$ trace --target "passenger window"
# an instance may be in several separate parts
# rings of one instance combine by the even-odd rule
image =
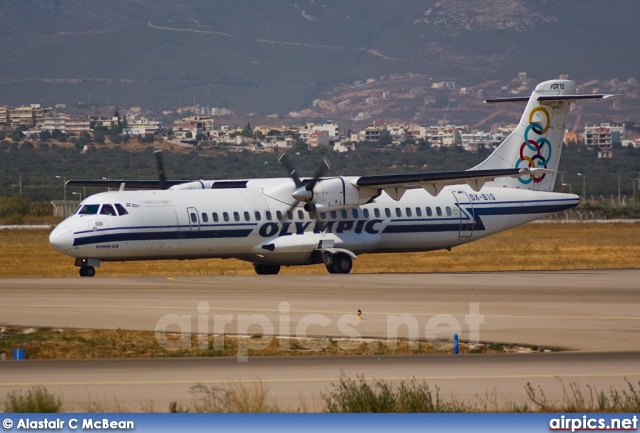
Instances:
[[[326,214],[325,212],[321,212],[320,214],[320,218],[323,220],[326,219]]]
[[[238,212],[233,212],[234,217],[234,221],[238,222],[239,220],[240,222],[240,216]]]
[[[244,218],[246,222],[249,222],[251,220],[250,213],[246,211],[244,213]]]
[[[127,215],[128,213],[126,209],[120,204],[115,204],[116,210],[117,208],[118,213],[120,216]]]
[[[310,220],[311,219],[313,220],[316,219],[316,214],[314,213],[309,213]]]
[[[442,216],[442,211],[440,207],[436,207],[436,210],[437,216]]]
[[[370,213],[368,209],[363,209],[363,216],[366,220],[367,219],[370,217]]]
[[[359,218],[358,215],[358,210],[354,208],[353,210],[352,208],[352,214],[353,218]]]
[[[269,221],[273,220],[272,219],[272,215],[270,211],[266,211],[265,213],[266,215],[266,219]]]
[[[341,218],[344,219],[348,218],[347,210],[343,209],[341,211]]]
[[[190,218],[192,223],[197,223],[198,221],[197,214],[193,212],[190,213]]]
[[[298,217],[300,220],[304,220],[304,212],[302,210],[298,210]]]
[[[431,217],[432,215],[432,209],[430,207],[426,207],[426,213],[428,217]]]
[[[254,213],[256,221],[258,222],[261,221],[262,217],[261,219],[261,214],[260,212],[256,210]]]
[[[229,220],[229,214],[227,212],[223,212],[223,218],[225,222],[228,222]]]
[[[407,217],[411,217],[412,216],[412,212],[411,208],[407,207],[406,209],[406,213]]]
[[[213,220],[214,222],[218,222],[219,220],[218,214],[214,212],[212,215],[213,216]]]
[[[422,212],[421,208],[417,207],[416,208],[416,216],[420,217],[422,216]]]
[[[336,219],[337,217],[337,212],[335,211],[331,211],[330,214],[332,219]]]
[[[112,205],[110,204],[104,204],[101,209],[100,214],[103,215],[116,215],[116,213]]]
[[[447,216],[451,216],[452,215],[452,211],[450,207],[448,205],[446,208],[446,212]]]
[[[400,208],[396,208],[395,211],[397,217],[402,217],[402,212]]]
[[[208,222],[208,215],[206,213],[202,213],[202,220],[204,223]]]
[[[287,211],[286,215],[288,220],[292,220],[293,218],[293,213],[290,209],[289,211]]]
[[[389,208],[385,208],[385,213],[386,217],[390,218],[391,216],[391,210]]]
[[[283,215],[281,211],[276,211],[276,216],[279,221],[282,221],[283,219]]]
[[[381,214],[379,209],[378,208],[374,208],[374,214],[376,218],[380,218]]]

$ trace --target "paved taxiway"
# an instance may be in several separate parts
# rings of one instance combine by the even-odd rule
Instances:
[[[539,385],[548,397],[562,396],[563,386],[570,393],[570,384],[578,384],[588,393],[586,384],[608,393],[610,385],[621,390],[628,390],[627,379],[636,385],[640,379],[640,352],[596,353],[570,353],[566,353],[456,356],[451,355],[356,357],[251,358],[246,362],[239,362],[234,358],[220,358],[45,361],[5,362],[0,369],[0,391],[24,388],[41,384],[56,395],[64,395],[67,402],[73,404],[75,410],[87,411],[89,400],[103,407],[113,407],[116,401],[129,410],[145,410],[168,411],[170,401],[176,401],[188,404],[192,397],[188,389],[197,383],[214,386],[237,382],[250,382],[259,377],[283,409],[322,410],[320,392],[332,390],[332,383],[338,383],[342,374],[354,378],[359,374],[388,381],[396,381],[414,377],[419,381],[426,380],[432,390],[437,386],[441,389],[440,395],[445,398],[455,395],[457,399],[471,402],[486,401],[490,410],[494,402],[499,405],[507,401],[521,403],[527,402],[525,386],[529,381],[537,391]]]
[[[447,396],[451,392],[466,398],[497,388],[499,396],[523,396],[526,382],[554,387],[561,396],[561,387],[555,376],[582,384],[592,384],[607,390],[610,385],[622,386],[625,378],[637,382],[640,374],[640,308],[640,270],[607,270],[599,271],[526,272],[447,274],[374,274],[294,276],[140,278],[0,279],[0,325],[139,329],[154,330],[182,315],[196,332],[206,325],[211,333],[219,317],[230,315],[224,331],[231,334],[266,333],[260,325],[245,326],[253,320],[272,326],[274,332],[294,335],[305,328],[307,335],[344,337],[348,334],[387,339],[391,327],[401,336],[416,335],[422,339],[435,325],[449,329],[459,325],[462,339],[469,338],[470,324],[479,320],[479,340],[564,347],[591,353],[490,356],[368,358],[251,359],[245,363],[233,359],[219,360],[44,361],[8,362],[0,364],[0,391],[37,383],[47,384],[74,399],[91,395],[97,398],[118,396],[119,401],[186,400],[186,391],[193,383],[262,378],[284,405],[298,406],[299,394],[308,402],[310,393],[338,380],[341,370],[351,376],[363,372],[368,377],[394,378],[415,376],[439,385]],[[398,326],[398,317],[408,320],[409,326]],[[357,309],[363,310],[363,320],[355,321]]]

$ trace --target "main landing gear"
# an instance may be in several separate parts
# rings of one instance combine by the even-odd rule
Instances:
[[[254,264],[255,272],[259,275],[274,275],[278,274],[282,266],[278,265],[277,265]]]
[[[324,253],[323,257],[325,265],[329,273],[336,274],[347,274],[351,271],[353,264],[352,257],[345,253]]]

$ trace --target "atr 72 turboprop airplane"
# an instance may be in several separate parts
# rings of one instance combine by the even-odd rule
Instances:
[[[290,178],[230,180],[171,181],[166,179],[159,159],[159,181],[68,181],[67,185],[121,187],[118,191],[99,193],[86,198],[74,213],[50,233],[50,243],[59,252],[74,257],[81,276],[92,277],[102,261],[219,258],[235,258],[253,263],[257,274],[277,274],[282,266],[324,263],[329,273],[349,273],[356,255],[368,253],[425,251],[452,248],[575,206],[580,202],[577,195],[552,192],[561,153],[566,120],[570,105],[574,100],[611,97],[603,94],[574,95],[575,82],[567,80],[551,80],[539,84],[529,97],[494,99],[485,102],[528,101],[519,125],[485,161],[467,171],[392,175],[327,177],[319,170],[313,178],[300,179],[285,157],[280,160],[290,172]]]

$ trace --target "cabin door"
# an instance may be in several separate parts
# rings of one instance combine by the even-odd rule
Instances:
[[[453,191],[457,206],[459,210],[460,220],[459,238],[468,238],[473,234],[475,222],[475,218],[473,204],[468,194],[463,191]]]

